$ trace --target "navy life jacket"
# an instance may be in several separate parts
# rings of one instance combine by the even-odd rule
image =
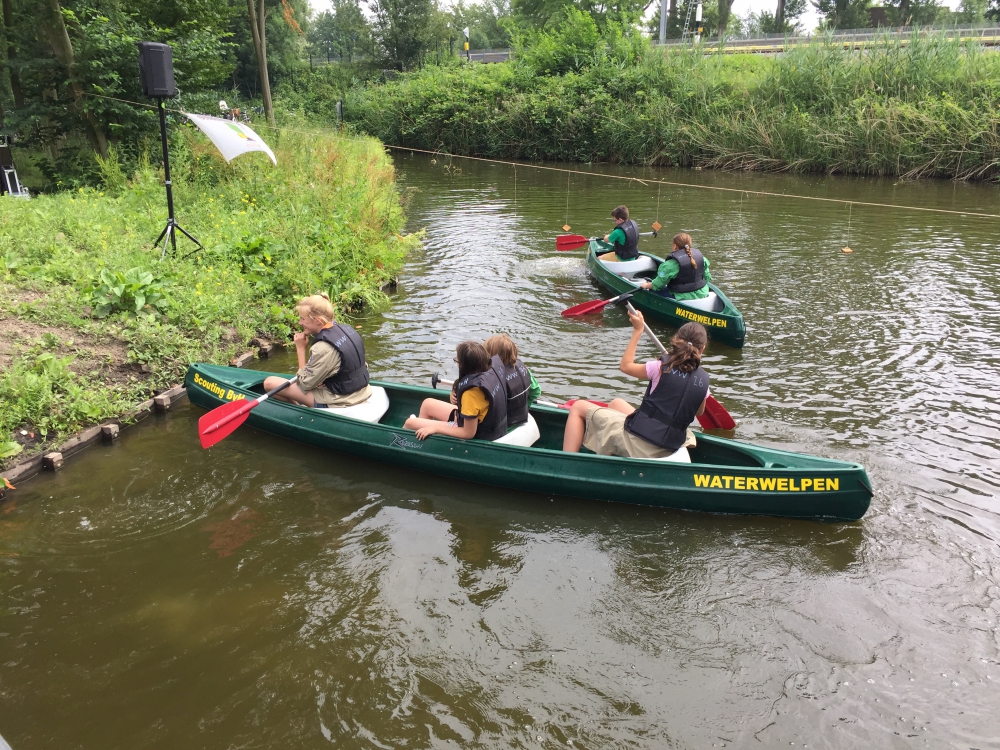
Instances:
[[[707,283],[704,278],[704,257],[699,250],[692,248],[691,253],[697,265],[697,270],[693,266],[691,260],[683,248],[673,252],[668,256],[676,260],[681,268],[678,275],[667,284],[667,289],[672,292],[678,292],[682,293],[695,291],[704,287]]]
[[[466,376],[456,383],[457,404],[459,405],[456,423],[459,427],[464,426],[464,419],[461,410],[462,397],[469,388],[478,387],[485,393],[489,406],[488,414],[478,425],[474,438],[491,441],[503,436],[507,433],[507,402],[504,382],[495,370],[490,369],[485,372]]]
[[[531,377],[528,370],[521,360],[517,359],[512,367],[507,367],[497,354],[491,358],[491,368],[505,384],[507,417],[508,429],[524,423],[528,421],[529,395],[531,384]]]
[[[370,380],[365,357],[364,345],[360,335],[350,326],[336,323],[332,326],[321,330],[315,337],[314,341],[322,341],[334,347],[341,357],[341,366],[338,372],[325,380],[324,384],[332,393],[340,395],[350,394],[360,390],[367,386]]]
[[[624,244],[616,242],[613,246],[615,252],[619,259],[624,260],[630,260],[638,257],[638,247],[639,233],[637,224],[634,220],[628,219],[621,224],[617,228],[622,230],[625,235],[626,239]]]
[[[652,382],[648,385],[640,407],[625,419],[625,429],[631,434],[667,450],[676,451],[686,442],[686,430],[695,418],[698,410],[708,394],[709,386],[709,375],[700,367],[691,373],[684,373],[674,370],[662,373],[655,390],[651,392]],[[667,357],[662,355],[661,362],[665,362]]]

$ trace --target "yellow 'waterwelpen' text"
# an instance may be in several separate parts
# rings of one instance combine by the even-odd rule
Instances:
[[[758,491],[800,492],[809,491],[817,492],[830,491],[839,491],[839,478],[833,477],[801,478],[801,479],[782,477],[751,477],[699,474],[694,474],[694,481],[695,487]]]

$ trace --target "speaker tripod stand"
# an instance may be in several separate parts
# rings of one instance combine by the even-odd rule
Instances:
[[[197,249],[203,249],[202,244],[176,221],[175,217],[170,174],[165,112],[162,99],[158,99],[158,105],[163,156],[165,183],[168,207],[168,217],[166,225],[153,245],[159,246],[162,240],[161,262],[166,254],[168,244],[169,242],[175,255],[177,251],[176,232],[180,232],[197,245]]]

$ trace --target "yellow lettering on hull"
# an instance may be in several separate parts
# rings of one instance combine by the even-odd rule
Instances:
[[[675,307],[675,315],[687,319],[712,327],[726,328],[728,321],[724,319],[718,318],[712,316],[699,314],[681,307]]]
[[[791,492],[820,492],[839,491],[839,478],[833,477],[827,477],[801,478],[740,476],[705,474],[693,474],[694,487],[698,488],[721,489],[732,489],[740,491]]]
[[[199,373],[195,373],[193,380],[195,384],[203,388],[221,399],[233,401],[243,398],[241,394],[236,393],[231,389],[227,389],[217,383],[204,379]]]

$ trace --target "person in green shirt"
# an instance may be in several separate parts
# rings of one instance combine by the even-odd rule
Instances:
[[[696,248],[692,248],[692,240],[688,233],[679,233],[673,239],[673,251],[659,266],[656,277],[651,281],[640,283],[640,288],[650,290],[662,296],[683,300],[702,299],[708,296],[710,292],[709,283],[711,278],[709,261]]]
[[[639,257],[638,246],[639,235],[638,226],[635,221],[630,219],[627,206],[621,205],[612,210],[611,215],[615,222],[615,228],[603,238],[603,242],[612,246],[614,251],[598,256],[599,260],[607,262],[623,262],[633,260]]]

